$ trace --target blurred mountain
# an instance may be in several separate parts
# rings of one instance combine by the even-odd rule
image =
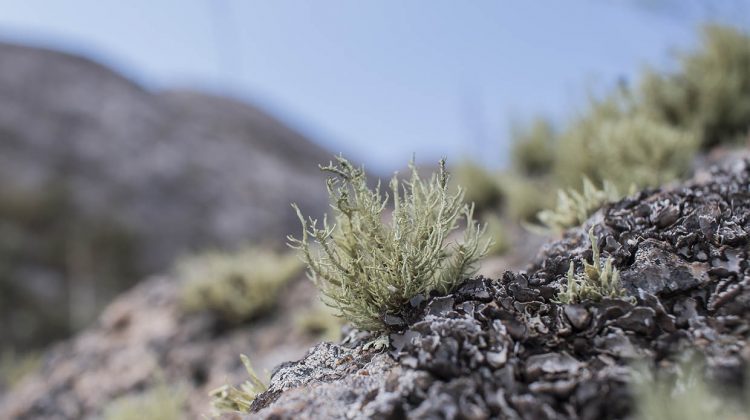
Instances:
[[[306,213],[319,214],[326,206],[326,193],[317,164],[329,160],[330,154],[278,120],[252,105],[196,92],[184,91],[151,92],[101,65],[81,57],[48,50],[0,43],[0,316],[5,343],[40,344],[66,334],[69,328],[86,324],[105,302],[142,275],[166,269],[177,255],[206,247],[231,248],[250,242],[281,244],[286,234],[298,231],[298,223],[289,203],[295,200]]]

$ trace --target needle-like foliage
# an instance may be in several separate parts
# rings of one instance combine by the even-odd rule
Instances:
[[[557,300],[564,304],[577,303],[586,300],[598,301],[604,298],[623,298],[627,296],[620,282],[619,271],[613,265],[611,256],[607,258],[603,265],[600,260],[600,252],[592,227],[589,231],[588,235],[592,248],[592,263],[584,262],[584,270],[582,274],[576,274],[574,264],[571,260],[567,278],[567,285],[564,291],[558,294]]]
[[[374,331],[385,329],[385,315],[398,315],[402,307],[415,295],[432,291],[447,293],[476,270],[476,263],[487,251],[490,241],[483,241],[484,229],[473,220],[473,205],[464,205],[462,188],[451,194],[448,188],[448,174],[441,160],[439,172],[426,181],[421,179],[414,164],[410,164],[411,176],[408,181],[399,181],[395,175],[390,182],[391,194],[381,194],[380,185],[370,190],[364,169],[356,167],[342,157],[337,157],[336,162],[320,168],[330,175],[327,186],[335,221],[332,226],[325,217],[320,228],[316,220],[304,217],[295,205],[303,228],[302,239],[289,237],[290,245],[300,251],[309,268],[310,277],[321,290],[325,303],[337,310],[338,314],[361,329]],[[460,227],[462,220],[466,224],[462,241],[454,242],[448,236]],[[390,222],[383,222],[383,214],[390,202],[394,206]],[[315,249],[310,241],[318,244]]]

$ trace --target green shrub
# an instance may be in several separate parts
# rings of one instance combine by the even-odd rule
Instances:
[[[542,118],[537,118],[527,127],[518,127],[513,130],[512,137],[512,163],[514,168],[517,172],[526,176],[536,176],[545,175],[552,171],[555,158],[555,148],[556,134],[550,122]]]
[[[238,387],[224,385],[210,392],[212,399],[212,406],[217,413],[230,412],[241,412],[246,413],[250,411],[252,403],[258,395],[264,392],[268,389],[268,385],[258,377],[247,356],[241,354],[240,358],[250,378]]]
[[[558,190],[558,198],[555,210],[544,210],[538,214],[538,219],[546,228],[556,232],[560,232],[570,227],[577,226],[584,222],[595,212],[605,204],[618,200],[621,196],[616,187],[609,181],[603,181],[603,189],[598,189],[589,179],[584,177],[582,192],[572,189],[562,190]]]
[[[619,277],[619,271],[613,267],[611,257],[607,258],[604,264],[601,263],[600,257],[600,253],[592,227],[589,231],[588,235],[593,252],[592,263],[584,262],[583,273],[579,274],[575,273],[574,263],[571,261],[567,277],[567,284],[565,290],[559,293],[557,298],[560,303],[567,304],[577,303],[586,300],[592,300],[597,301],[603,298],[627,298],[626,291],[622,288]]]
[[[366,175],[363,169],[355,167],[342,157],[337,157],[336,162],[320,168],[330,174],[327,183],[331,206],[334,211],[335,225],[331,226],[325,217],[320,229],[314,219],[306,219],[296,207],[303,228],[302,239],[289,238],[291,246],[300,250],[309,268],[310,276],[320,289],[326,303],[358,328],[366,330],[385,330],[384,316],[397,315],[410,298],[418,294],[433,291],[446,293],[475,271],[477,262],[487,251],[490,241],[482,242],[483,230],[472,220],[473,207],[463,203],[463,192],[449,193],[445,163],[441,160],[439,172],[426,181],[420,178],[412,161],[410,180],[402,183],[394,176],[390,183],[391,197],[381,195],[379,184],[373,191],[366,184]],[[450,243],[449,234],[459,228],[459,221],[465,221],[466,228],[461,242]],[[383,211],[390,201],[394,204],[390,223],[383,221]],[[313,250],[311,239],[320,246]]]
[[[703,28],[701,45],[697,50],[681,56],[679,70],[671,74],[661,75],[652,71],[647,72],[639,87],[638,105],[643,111],[671,125],[695,132],[703,148],[709,148],[721,143],[733,142],[740,136],[747,135],[750,128],[750,35],[735,28],[718,25],[709,25]]]
[[[475,204],[476,211],[481,212],[495,207],[502,202],[503,194],[496,176],[491,173],[480,165],[472,161],[466,160],[456,167],[454,171],[454,181],[452,186],[454,190],[459,184],[464,190],[464,201]]]
[[[112,401],[105,407],[103,417],[106,420],[138,420],[142,419],[157,420],[178,420],[184,418],[183,410],[186,400],[186,396],[184,390],[174,389],[164,384],[159,384],[138,395],[129,395],[118,398]]]
[[[216,252],[208,253],[180,261],[177,266],[178,275],[183,282],[181,293],[182,306],[188,312],[209,310],[214,312],[229,322],[244,322],[268,311],[276,304],[280,291],[302,268],[302,262],[292,254],[281,254],[257,248],[250,248],[234,254],[224,254]]]
[[[561,137],[558,149],[557,174],[566,185],[575,185],[584,176],[597,183],[609,180],[621,191],[627,191],[633,184],[638,187],[657,186],[684,176],[690,168],[697,146],[696,137],[685,131],[625,109],[614,111],[612,103],[594,104],[594,109],[589,116],[578,121]]]

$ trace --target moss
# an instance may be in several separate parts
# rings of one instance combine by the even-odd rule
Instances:
[[[179,261],[177,268],[178,276],[182,279],[181,298],[183,307],[187,312],[212,311],[228,322],[238,323],[252,319],[268,311],[276,304],[279,294],[283,287],[301,271],[302,263],[293,254],[280,254],[257,248],[250,248],[233,254],[212,252]]]
[[[612,264],[612,258],[608,257],[605,262],[601,263],[600,253],[593,227],[589,231],[588,236],[591,244],[593,255],[591,263],[584,261],[582,274],[575,274],[575,264],[571,261],[567,275],[567,284],[564,291],[559,293],[557,299],[560,303],[567,304],[576,303],[587,300],[599,301],[603,298],[627,298],[627,294],[620,283],[619,272]]]
[[[268,389],[268,385],[258,377],[247,356],[241,354],[240,358],[250,378],[238,387],[225,385],[210,392],[212,400],[212,405],[217,414],[228,412],[241,412],[246,413],[250,411],[252,403],[258,395],[264,392]]]
[[[573,189],[559,190],[557,203],[554,210],[544,210],[538,214],[539,221],[548,229],[556,232],[560,232],[570,227],[577,226],[583,223],[595,212],[604,205],[621,198],[621,195],[616,187],[609,181],[604,181],[603,188],[598,189],[588,178],[584,178],[581,192]]]
[[[129,395],[118,398],[108,403],[103,412],[103,418],[106,420],[138,420],[142,419],[157,420],[176,420],[183,419],[184,415],[183,411],[186,400],[186,396],[184,391],[179,389],[175,389],[164,384],[159,384],[137,395]]]
[[[303,231],[301,240],[289,236],[291,246],[299,250],[308,265],[310,276],[321,290],[327,304],[337,310],[337,314],[361,329],[377,331],[387,328],[384,320],[387,315],[398,316],[403,306],[415,295],[432,291],[446,293],[475,271],[478,260],[487,252],[490,242],[482,239],[485,230],[473,221],[473,207],[463,203],[463,193],[460,188],[454,195],[448,191],[448,175],[443,161],[438,172],[427,181],[421,179],[412,162],[410,181],[401,182],[394,176],[390,184],[391,196],[381,194],[380,185],[371,190],[366,184],[366,174],[362,168],[357,168],[340,156],[335,163],[321,168],[330,175],[327,183],[331,206],[334,211],[335,225],[330,225],[325,217],[320,228],[314,219],[305,219],[297,208]],[[448,236],[459,227],[459,221],[466,226],[462,241],[451,243]],[[383,211],[389,203],[394,204],[390,222],[383,220]],[[311,240],[318,245],[317,249],[312,246]]]

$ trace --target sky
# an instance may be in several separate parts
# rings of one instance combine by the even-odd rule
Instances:
[[[674,63],[674,53],[696,45],[698,24],[710,18],[750,29],[750,0],[731,1],[665,0],[470,1],[334,0],[305,1],[285,0],[128,0],[0,0],[0,40],[54,48],[87,56],[112,67],[151,90],[192,88],[235,97],[259,105],[334,153],[342,153],[382,172],[402,168],[415,152],[418,163],[448,157],[451,162],[469,157],[493,168],[507,165],[510,128],[539,114],[560,122],[584,109],[588,93],[605,91],[623,80],[633,80],[646,65],[668,70]]]

